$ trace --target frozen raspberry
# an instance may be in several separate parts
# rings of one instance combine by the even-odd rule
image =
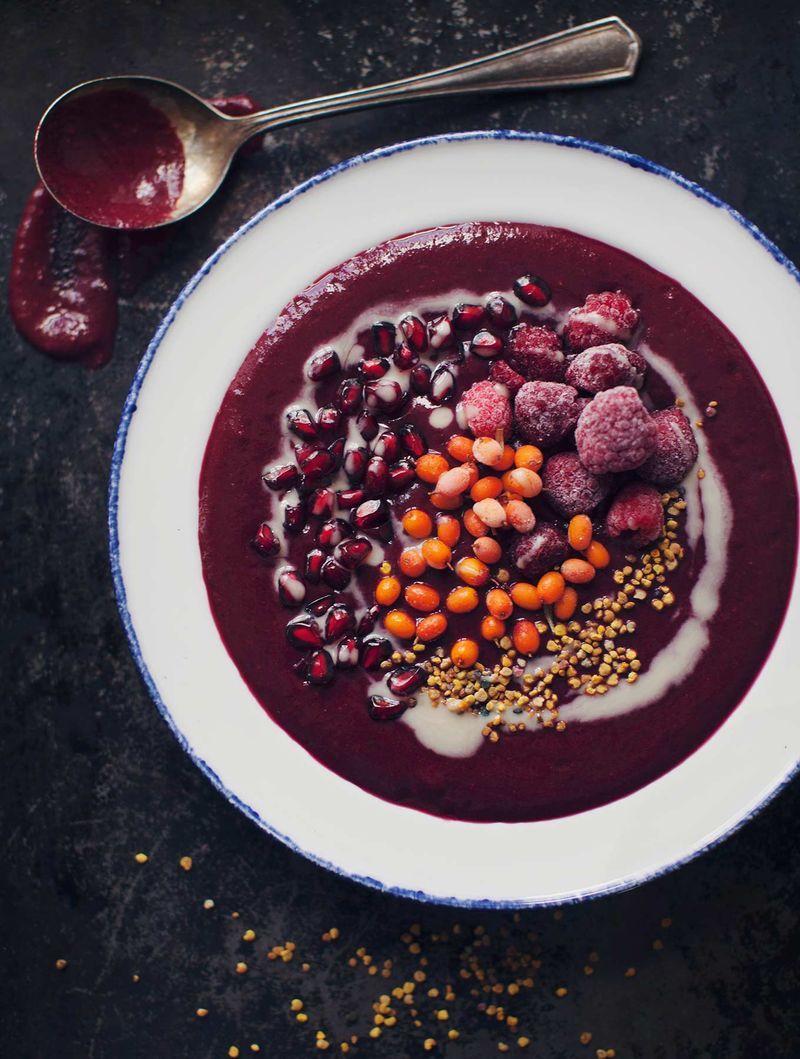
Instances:
[[[614,292],[607,291],[602,293],[588,295],[584,305],[570,310],[563,334],[564,339],[571,352],[578,352],[611,341],[625,341],[630,337],[639,320],[639,311],[633,308],[631,300],[626,294],[620,291]]]
[[[576,453],[572,451],[554,454],[546,461],[542,472],[543,492],[555,511],[567,520],[578,514],[589,514],[608,495],[610,483],[607,477],[594,475],[582,465]]]
[[[534,581],[554,566],[564,561],[570,553],[569,545],[566,536],[551,523],[539,521],[532,532],[525,534],[515,534],[508,552],[510,561],[526,578]]]
[[[670,407],[653,413],[652,419],[656,427],[656,449],[647,461],[638,468],[638,473],[642,478],[660,485],[671,485],[680,482],[695,463],[698,453],[698,445],[688,418],[676,407]]]
[[[582,411],[582,403],[573,387],[558,382],[532,381],[524,384],[515,397],[514,416],[516,429],[525,440],[545,448],[554,446],[573,429]]]
[[[581,413],[575,433],[578,455],[585,468],[596,474],[632,470],[640,466],[655,450],[657,433],[655,424],[634,388],[622,386],[602,391],[593,398]]]
[[[506,357],[512,368],[527,380],[562,381],[564,377],[565,361],[558,336],[550,328],[521,322],[511,330],[508,337]]]
[[[611,343],[589,348],[580,353],[571,360],[566,371],[566,381],[577,389],[594,394],[618,386],[635,386],[638,390],[642,385],[644,373],[641,367],[645,360],[640,354],[629,351],[621,344]]]
[[[621,537],[637,548],[655,541],[662,536],[664,527],[663,507],[660,493],[654,486],[641,482],[637,482],[625,486],[612,501],[607,514],[605,528],[610,537]]]
[[[512,424],[511,404],[506,390],[500,385],[487,380],[482,380],[472,385],[463,395],[457,409],[458,422],[464,428],[469,428],[476,437],[494,437],[498,431],[509,432]]]
[[[512,394],[516,393],[526,381],[524,377],[514,370],[505,360],[498,359],[492,361],[489,374],[491,381],[506,386]]]

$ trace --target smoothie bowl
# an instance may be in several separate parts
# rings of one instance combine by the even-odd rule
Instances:
[[[625,887],[675,865],[732,830],[787,779],[798,759],[795,681],[797,494],[792,463],[799,380],[785,341],[800,304],[795,271],[740,218],[673,175],[598,146],[535,136],[473,134],[392,148],[331,171],[271,206],[217,253],[181,297],[152,346],[127,405],[112,484],[112,554],[123,613],[139,664],[161,709],[199,765],[256,821],[309,856],[365,882],[435,900],[500,905],[556,902]]]

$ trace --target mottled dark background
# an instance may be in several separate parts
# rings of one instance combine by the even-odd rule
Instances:
[[[589,3],[412,0],[280,3],[275,0],[144,2],[140,0],[4,0],[0,6],[0,72],[6,113],[0,127],[0,216],[4,276],[14,227],[34,177],[30,147],[36,118],[51,98],[79,80],[124,71],[173,77],[207,96],[249,90],[271,104],[422,71],[612,12],[627,18],[645,40],[645,59],[634,83],[598,89],[412,105],[346,117],[271,135],[262,154],[242,162],[212,204],[179,230],[168,255],[136,297],[123,303],[115,359],[99,372],[52,364],[29,350],[2,318],[3,605],[2,806],[0,1052],[4,1056],[68,1059],[227,1056],[232,1046],[279,1059],[316,1054],[315,1032],[324,1028],[337,1055],[340,1040],[370,1028],[373,1000],[419,965],[400,937],[411,923],[421,923],[431,979],[420,987],[419,1028],[407,1016],[357,1053],[399,1058],[423,1054],[422,1040],[454,1025],[462,1036],[434,1053],[482,1059],[523,1032],[536,1059],[582,1056],[613,1048],[620,1059],[795,1057],[799,1054],[798,953],[797,783],[734,838],[686,868],[631,893],[554,913],[463,915],[385,897],[326,874],[264,835],[219,796],[180,750],[151,704],[127,650],[112,593],[106,545],[106,480],[119,411],[147,341],[178,290],[216,245],[265,202],[335,161],[396,140],[452,130],[505,127],[584,135],[643,154],[701,182],[744,212],[795,259],[800,258],[798,95],[800,52],[797,5],[789,0]],[[520,1019],[518,1031],[478,1010],[458,972],[464,944],[482,924],[502,952],[510,945],[541,960],[533,989],[494,999]],[[455,983],[449,1022],[437,1024],[426,988]],[[362,944],[378,963],[394,960],[390,980],[346,962]],[[289,939],[298,945],[293,962],[268,961],[266,950]],[[287,1007],[291,997],[304,996],[310,1020],[299,1025]],[[583,970],[592,949],[601,956],[590,978]],[[326,944],[320,935],[335,925],[341,937]],[[133,862],[137,849],[150,853],[148,865]],[[183,854],[195,860],[189,873],[178,867]],[[258,932],[254,944],[240,940],[247,927]],[[249,963],[247,974],[234,973],[238,958]]]

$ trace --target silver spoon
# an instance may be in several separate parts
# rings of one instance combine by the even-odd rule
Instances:
[[[136,93],[167,116],[181,141],[184,154],[184,175],[182,191],[166,219],[160,210],[149,224],[146,217],[120,227],[150,228],[180,220],[201,207],[219,187],[239,146],[256,134],[309,120],[389,103],[411,101],[456,94],[586,85],[631,78],[635,72],[642,47],[638,35],[618,17],[608,17],[505,50],[493,55],[381,85],[279,106],[241,117],[226,116],[192,92],[173,82],[144,76],[105,77],[75,86],[55,100],[42,116],[35,135],[34,156],[42,181],[63,208],[90,221],[81,211],[81,205],[54,191],[54,174],[48,164],[47,138],[61,104],[89,93],[100,93],[110,89]]]

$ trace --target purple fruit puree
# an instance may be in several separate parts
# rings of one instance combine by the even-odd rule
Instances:
[[[775,408],[753,364],[728,330],[679,284],[623,251],[563,230],[531,225],[472,223],[401,237],[343,264],[302,292],[264,333],[239,370],[224,399],[209,438],[200,480],[200,545],[210,604],[221,636],[245,681],[270,715],[322,764],[378,797],[437,815],[475,821],[522,821],[564,816],[615,800],[656,779],[698,748],[732,712],[757,674],[777,634],[787,602],[797,547],[796,487],[785,438]],[[646,343],[679,370],[701,405],[717,400],[717,414],[703,428],[733,506],[727,568],[709,642],[693,671],[654,703],[609,719],[569,722],[564,732],[542,730],[483,742],[471,757],[447,757],[426,748],[403,721],[377,723],[369,718],[364,701],[372,678],[359,669],[340,674],[329,688],[304,687],[291,665],[298,655],[286,645],[285,625],[296,612],[279,605],[275,587],[276,562],[257,555],[250,543],[261,521],[276,515],[280,501],[261,484],[262,469],[281,460],[285,428],[281,415],[307,385],[302,371],[310,355],[343,333],[355,341],[354,322],[366,314],[385,319],[388,305],[430,317],[452,307],[445,296],[454,289],[473,293],[476,301],[495,289],[509,293],[516,278],[532,270],[553,288],[553,304],[536,316],[539,322],[582,303],[589,292],[623,289],[642,313],[643,330],[633,345]],[[703,537],[668,580],[678,602],[668,611],[637,607],[635,645],[646,673],[648,663],[689,613],[688,598],[706,554]],[[588,589],[580,587],[581,602],[614,590],[611,574],[626,549],[603,538],[615,560]],[[437,451],[457,425],[438,431],[429,426],[428,410],[416,405],[397,422],[415,421]],[[651,367],[646,384],[646,400],[659,409],[672,403],[675,395]],[[457,393],[488,373],[489,363],[471,355],[458,370]],[[457,635],[476,635],[483,609],[450,622],[446,645]],[[301,570],[314,533],[288,539],[288,558]],[[456,583],[451,573],[427,571],[423,578],[445,594]],[[314,393],[319,404],[329,403],[343,376],[319,382]],[[420,485],[395,500],[401,512],[428,495]],[[368,593],[380,575],[376,566],[358,572]],[[386,555],[394,559],[401,548],[395,540]],[[317,584],[308,599],[330,591]],[[469,553],[464,538],[454,556]],[[534,317],[521,305],[521,319]]]

